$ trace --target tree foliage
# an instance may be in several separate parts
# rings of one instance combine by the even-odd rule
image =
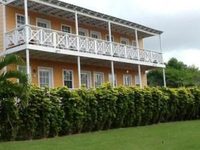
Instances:
[[[194,66],[188,66],[183,63],[184,62],[179,61],[175,58],[171,58],[166,65],[166,82],[168,87],[175,87],[173,88],[185,86],[186,87],[196,86],[200,86],[200,70]],[[157,70],[150,71],[148,74],[148,82],[149,86],[162,86],[163,84],[163,76],[162,69],[155,69]]]

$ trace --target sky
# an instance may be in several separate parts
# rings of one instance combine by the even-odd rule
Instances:
[[[180,60],[189,65],[194,65],[200,68],[200,0],[97,0],[63,0],[63,1],[83,7],[124,19],[160,30],[164,32],[161,37],[162,39],[162,50],[164,54],[164,61],[167,62],[171,57],[175,57]],[[145,39],[145,48],[159,51],[159,38],[158,36],[151,38]]]

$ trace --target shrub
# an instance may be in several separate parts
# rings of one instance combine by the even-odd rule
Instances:
[[[7,140],[28,139],[52,137],[59,135],[64,135],[101,130],[116,128],[137,126],[144,125],[153,124],[161,122],[177,121],[182,120],[199,119],[200,115],[200,89],[196,87],[192,88],[180,88],[176,89],[162,88],[146,88],[142,89],[135,87],[125,87],[121,86],[113,89],[110,84],[106,84],[96,89],[88,89],[84,88],[73,90],[69,90],[68,88],[64,87],[52,89],[45,88],[31,87],[27,105],[21,105],[23,101],[16,99],[17,95],[8,89],[0,89],[0,140]]]

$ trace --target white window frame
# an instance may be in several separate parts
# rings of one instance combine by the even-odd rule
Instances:
[[[53,85],[49,86],[49,88],[53,88],[54,86],[54,75],[53,68],[51,67],[40,67],[42,66],[38,67],[38,84],[40,88],[40,71],[43,70],[47,70],[51,71],[52,77],[51,76],[52,80],[51,78],[51,84]]]
[[[88,74],[89,75],[89,81],[88,82],[90,83],[88,85],[90,86],[85,88],[91,88],[92,87],[92,76],[91,76],[91,71],[84,71],[85,70],[81,71],[81,75],[83,72],[84,74]],[[82,83],[81,83],[82,84]],[[81,86],[82,86],[82,85]]]
[[[63,32],[62,28],[63,26],[71,28],[70,29],[70,33],[72,33],[72,27],[69,25],[65,24],[61,24],[61,31]]]
[[[85,33],[85,36],[88,36],[89,34],[89,30],[81,27],[77,30]],[[81,36],[82,36],[82,35],[81,34]]]
[[[40,18],[36,18],[36,25],[38,28],[38,22],[45,23],[47,24],[47,29],[51,29],[51,21],[46,19]]]
[[[64,81],[64,71],[71,71],[72,73],[72,88],[67,87],[70,89],[74,89],[74,74],[73,70],[67,69],[63,69],[62,74],[63,82],[63,86],[65,86]]]
[[[108,75],[108,79],[111,84],[112,84],[112,73],[109,73]],[[117,74],[114,74],[115,80],[114,82],[116,82],[115,86],[119,85],[117,83]],[[111,78],[111,82],[110,80]]]
[[[135,75],[135,85],[138,86],[140,85],[140,82],[139,75]]]
[[[103,80],[101,84],[101,85],[105,82],[104,77],[104,73],[102,72],[94,72],[93,75],[94,86],[96,89],[95,81],[96,83],[96,76],[97,74],[101,74],[103,76]]]
[[[105,36],[105,40],[108,41],[109,41],[109,35],[107,33]],[[111,42],[115,42],[114,36],[112,34],[111,39],[113,39],[113,41]]]
[[[130,74],[123,74],[123,85],[126,86],[132,86],[133,85],[132,82],[132,75]],[[130,77],[130,85],[126,85],[125,82],[126,77]]]
[[[92,33],[93,34],[97,35],[98,38],[96,39],[101,39],[102,38],[101,33],[102,32],[96,31],[91,30],[90,33],[90,37],[94,38],[92,37]]]
[[[15,14],[15,20],[16,28],[18,28],[17,17],[18,16],[23,16],[25,20],[25,15],[24,14],[16,13]],[[30,17],[28,17],[29,21],[29,25],[30,23]],[[25,21],[24,24],[25,26]]]
[[[120,37],[120,41],[121,45],[123,40],[124,41],[127,43],[124,45],[129,45],[129,39],[124,37]]]

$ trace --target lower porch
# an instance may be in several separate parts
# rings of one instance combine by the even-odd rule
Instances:
[[[109,82],[115,86],[125,85],[126,86],[143,86],[141,87],[147,86],[147,82],[146,71],[154,68],[150,66],[140,66],[140,69],[137,64],[131,64],[119,62],[113,62],[104,60],[87,58],[83,57],[78,58],[77,56],[72,56],[45,52],[37,51],[33,50],[33,51],[29,50],[29,56],[30,82],[35,85],[42,87],[46,86],[52,88],[56,87],[67,86],[70,88],[78,88],[83,85],[89,88],[93,87],[97,87],[104,83]],[[25,66],[13,66],[9,69],[17,69],[22,71],[27,72],[27,68],[25,64]],[[26,60],[26,50],[16,53]]]

